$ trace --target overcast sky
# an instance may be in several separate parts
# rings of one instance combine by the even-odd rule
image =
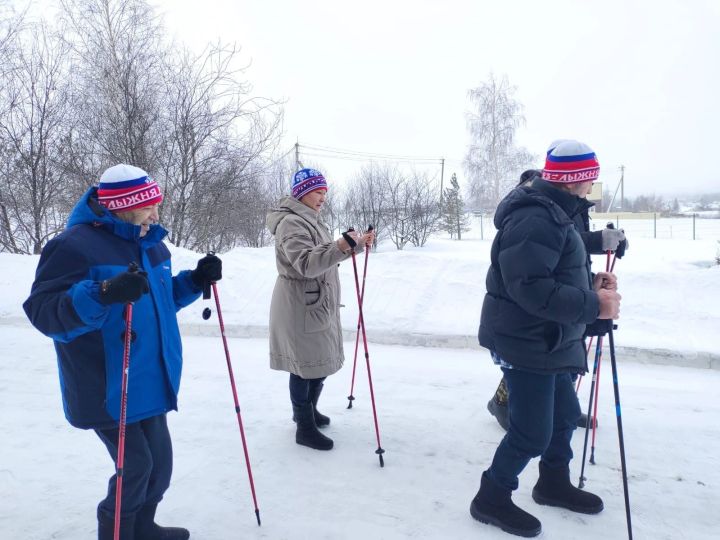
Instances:
[[[626,194],[720,191],[720,167],[714,163],[720,153],[720,0],[495,0],[362,0],[149,0],[157,5],[171,36],[198,49],[217,39],[241,45],[243,60],[252,62],[246,74],[258,95],[286,100],[283,148],[290,148],[295,142],[364,152],[446,158],[446,178],[455,171],[464,184],[462,162],[468,142],[465,116],[469,106],[466,92],[488,78],[489,72],[508,77],[525,109],[526,125],[518,131],[518,142],[540,158],[552,139],[577,138],[594,147],[601,164],[601,178],[606,188],[615,189],[620,176],[619,165],[625,165]],[[323,160],[324,171],[330,180],[344,181],[361,166],[357,161]]]
[[[553,138],[576,138],[587,142],[598,153],[605,185],[616,186],[621,164],[626,166],[626,195],[694,190],[720,190],[720,167],[714,163],[720,153],[720,0],[649,1],[617,0],[592,1],[366,0],[360,2],[321,0],[166,0],[158,3],[171,33],[197,46],[217,38],[237,42],[252,65],[247,74],[259,94],[286,99],[285,144],[288,148],[295,142],[377,153],[446,157],[446,174],[455,171],[463,178],[461,163],[468,142],[465,114],[469,106],[467,91],[487,78],[489,72],[508,76],[525,108],[527,125],[519,131],[519,142],[540,157]],[[329,174],[347,175],[358,163],[326,161]]]

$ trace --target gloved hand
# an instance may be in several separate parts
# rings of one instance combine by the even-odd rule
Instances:
[[[206,284],[219,281],[222,277],[222,262],[220,258],[213,254],[208,254],[198,261],[196,269],[190,272],[191,278],[194,284],[200,289],[204,289]]]
[[[126,271],[112,278],[105,280],[100,283],[99,298],[100,302],[106,305],[117,303],[128,303],[138,301],[143,294],[149,293],[149,284],[147,278],[147,273],[143,271]]]
[[[586,337],[593,336],[603,336],[607,334],[613,324],[612,320],[608,319],[598,319],[587,326],[584,334]]]
[[[629,242],[626,237],[624,240],[621,240],[615,252],[616,257],[620,259],[624,256],[626,250],[629,249]]]
[[[618,258],[621,258],[620,249],[620,245],[624,243],[622,250],[622,254],[630,246],[627,240],[623,229],[606,228],[601,231],[602,235],[602,247],[603,251],[609,251],[616,252]]]

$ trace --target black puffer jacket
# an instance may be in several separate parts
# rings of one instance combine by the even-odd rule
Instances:
[[[575,218],[587,209],[587,201],[557,188],[541,180],[535,180],[531,187],[517,187],[500,203],[495,215],[495,224],[498,229],[491,251],[491,265],[486,279],[487,293],[484,300],[479,331],[479,341],[482,346],[494,351],[506,362],[517,368],[540,372],[581,372],[586,370],[583,336],[586,324],[594,322],[599,312],[598,296],[593,290],[588,256]]]

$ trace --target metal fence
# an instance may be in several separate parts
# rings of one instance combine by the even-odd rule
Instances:
[[[615,213],[609,214],[591,213],[591,230],[599,230],[605,228],[608,222],[612,222],[616,228],[621,228],[628,232],[629,237],[665,239],[720,240],[720,214],[716,213],[694,214],[682,216],[665,217],[656,213]],[[472,230],[462,236],[463,238],[484,240],[493,238],[496,231],[493,221],[493,215],[473,213],[472,218]]]

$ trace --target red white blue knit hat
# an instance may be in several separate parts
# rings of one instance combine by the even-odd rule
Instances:
[[[300,199],[305,195],[315,190],[322,189],[327,190],[328,187],[325,179],[321,173],[315,169],[305,168],[295,173],[292,186],[292,196],[296,199]]]
[[[132,210],[161,203],[163,198],[159,185],[142,169],[126,164],[119,164],[105,170],[100,179],[97,192],[99,203],[112,211],[119,212]]]
[[[542,172],[543,180],[559,183],[573,183],[595,181],[599,176],[599,163],[593,150],[582,142],[571,140],[560,140],[553,143],[548,150],[545,166]]]

